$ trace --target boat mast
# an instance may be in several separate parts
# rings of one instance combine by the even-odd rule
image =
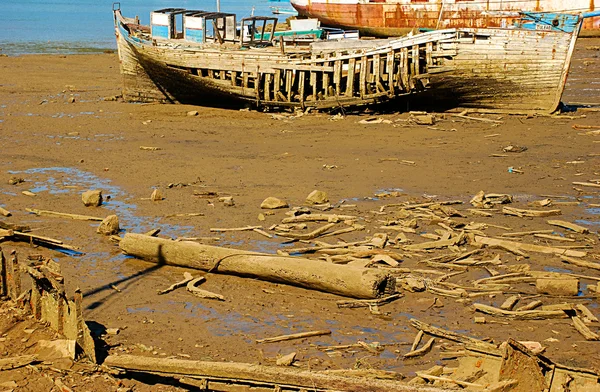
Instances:
[[[216,0],[216,6],[217,12],[220,12],[220,0]]]
[[[436,30],[439,29],[439,26],[442,19],[444,8],[445,1],[443,0],[441,2],[439,14],[438,20],[436,26]]]

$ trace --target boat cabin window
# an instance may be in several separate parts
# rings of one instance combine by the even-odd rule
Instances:
[[[244,18],[241,23],[241,46],[262,46],[271,45],[274,38],[277,21],[277,18],[267,17],[252,17],[248,18]]]
[[[151,30],[152,38],[167,39],[178,39],[183,38],[183,18],[182,14],[186,12],[186,10],[181,8],[166,8],[155,11],[151,13]]]
[[[236,18],[235,14],[221,13],[212,13],[203,16],[204,22],[203,26],[204,32],[204,42],[219,42],[217,43],[232,42],[236,40]]]

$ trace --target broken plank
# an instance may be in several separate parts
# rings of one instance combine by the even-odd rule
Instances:
[[[589,329],[585,324],[582,319],[578,316],[574,316],[571,318],[575,328],[581,335],[585,337],[585,339],[591,341],[595,341],[600,340],[600,336]]]
[[[240,380],[245,385],[238,390],[249,390],[247,383],[269,384],[272,391],[281,390],[281,385],[294,386],[299,390],[322,391],[336,390],[341,391],[366,392],[371,391],[404,392],[414,391],[415,387],[394,381],[370,379],[361,377],[345,377],[319,372],[290,368],[241,363],[199,361],[179,359],[146,357],[129,355],[109,355],[103,364],[110,367],[138,373],[143,372],[155,373],[177,377],[190,376],[207,380],[208,385],[206,389],[211,389],[212,382],[216,380],[232,380],[240,385]],[[232,390],[230,385],[226,390]]]
[[[329,214],[305,214],[297,216],[290,217],[283,219],[281,223],[300,223],[304,222],[325,221],[332,223],[348,220],[353,220],[357,218],[356,216],[345,215]]]
[[[560,256],[561,261],[581,267],[589,268],[597,270],[600,270],[600,263],[598,263],[577,259],[573,258],[563,255]]]
[[[481,244],[492,246],[500,246],[513,248],[524,251],[539,252],[539,253],[563,255],[574,257],[584,257],[588,254],[586,252],[568,249],[564,249],[552,247],[530,244],[523,243],[479,236],[475,236],[475,242]]]
[[[310,337],[327,335],[331,335],[331,330],[319,330],[315,331],[312,331],[293,334],[286,335],[282,335],[274,337],[261,339],[256,340],[257,343],[268,343],[284,341],[299,339]]]
[[[226,228],[210,228],[211,233],[212,232],[222,232],[241,231],[252,231],[255,229],[262,229],[262,226],[244,226],[246,227]]]
[[[49,216],[67,218],[76,220],[91,221],[103,221],[105,218],[75,214],[58,212],[54,211],[33,209],[31,208],[26,208],[26,211],[35,214],[39,216]]]
[[[575,239],[562,237],[561,236],[545,234],[534,234],[534,237],[539,238],[541,238],[555,241],[568,242],[575,242]]]
[[[336,223],[329,223],[321,227],[320,227],[309,233],[302,234],[288,233],[284,233],[276,232],[275,234],[279,236],[296,240],[310,240],[320,236],[336,225]]]
[[[350,308],[367,307],[383,305],[391,302],[403,296],[400,294],[394,294],[387,297],[382,298],[378,299],[368,300],[340,300],[336,301],[338,308]]]
[[[37,355],[34,354],[30,355],[24,355],[13,357],[0,359],[0,371],[8,370],[17,368],[25,366],[37,361]]]
[[[518,232],[508,233],[502,233],[501,236],[504,237],[517,237],[530,235],[541,234],[550,234],[554,232],[554,230],[535,230],[531,231]]]
[[[158,293],[160,295],[168,293],[175,290],[175,289],[186,286],[188,283],[194,279],[192,275],[188,272],[184,272],[184,278],[183,280],[173,284],[167,288],[163,290],[159,290]]]
[[[501,354],[501,350],[492,344],[478,339],[473,338],[447,330],[435,327],[415,319],[410,320],[412,326],[429,334],[464,344],[468,347],[476,348],[485,352],[498,355]]]
[[[573,185],[575,185],[589,187],[600,188],[600,184],[596,183],[584,182],[572,182]]]
[[[512,319],[525,320],[537,320],[561,318],[568,318],[568,316],[563,310],[535,310],[513,311],[505,310],[482,304],[476,303],[472,305],[475,310],[490,315],[507,317]]]
[[[570,222],[559,220],[548,220],[547,223],[551,225],[560,227],[564,228],[580,233],[584,234],[589,233],[589,229],[588,229],[584,227]]]
[[[557,215],[561,215],[562,211],[560,209],[548,210],[531,210],[521,209],[510,207],[503,207],[502,212],[506,215],[512,215],[522,217],[544,217]]]
[[[221,295],[197,288],[196,285],[205,281],[205,277],[199,277],[192,280],[187,283],[186,288],[187,290],[196,296],[205,299],[213,299],[223,301],[226,299]]]
[[[10,217],[12,214],[11,212],[1,207],[0,208],[0,215],[2,215],[6,217]]]
[[[415,350],[411,350],[411,351],[403,355],[403,358],[411,358],[420,356],[425,354],[429,352],[434,344],[435,340],[434,338],[430,338],[421,348]]]

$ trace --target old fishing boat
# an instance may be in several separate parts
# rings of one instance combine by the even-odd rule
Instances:
[[[326,26],[357,29],[364,35],[386,37],[403,35],[410,31],[418,30],[472,27],[506,27],[512,24],[514,20],[520,18],[520,11],[528,11],[578,14],[584,12],[592,12],[595,8],[595,0],[289,0],[301,17],[317,18]],[[585,20],[583,34],[600,34],[600,17],[596,17]]]
[[[140,26],[138,18],[125,18],[118,7],[114,9],[115,29],[123,79],[123,98],[128,101],[147,102],[151,101],[223,106],[247,101],[259,107],[302,107],[327,108],[380,103],[411,94],[429,94],[439,102],[450,101],[454,106],[486,110],[516,112],[553,112],[559,106],[576,40],[584,18],[598,14],[575,15],[561,14],[523,13],[515,26],[508,28],[458,28],[433,31],[409,37],[377,40],[347,40],[314,42],[309,45],[297,45],[274,30],[275,18],[257,17],[243,19],[241,25],[237,27],[234,14],[169,9],[152,12],[150,26]]]

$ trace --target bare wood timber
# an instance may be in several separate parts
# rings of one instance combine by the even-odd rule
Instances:
[[[463,335],[447,330],[435,327],[415,319],[410,320],[412,326],[429,334],[465,344],[469,348],[481,350],[484,352],[488,352],[492,354],[500,354],[501,350],[494,345],[490,343]]]
[[[105,218],[83,215],[75,214],[58,212],[54,211],[34,209],[30,208],[26,208],[26,211],[35,214],[39,216],[41,215],[68,218],[76,220],[93,221],[103,221]]]
[[[176,242],[159,238],[127,233],[118,246],[126,253],[156,263],[162,263],[228,274],[253,277],[264,280],[284,283],[356,298],[372,299],[377,298],[386,293],[392,293],[395,287],[395,280],[385,272],[372,269],[338,265],[317,260],[271,255],[212,246],[189,242]]]
[[[584,257],[588,254],[586,252],[574,250],[543,246],[539,245],[522,243],[518,242],[485,237],[479,236],[475,236],[475,242],[478,243],[490,246],[502,246],[511,247],[519,250],[552,254],[569,256],[574,257]]]
[[[275,337],[260,339],[255,340],[258,343],[269,343],[299,339],[316,336],[330,335],[332,331],[328,330],[319,330],[317,331],[312,331],[297,333],[295,334],[283,335]]]
[[[9,295],[8,274],[8,266],[6,258],[5,258],[1,247],[0,249],[0,285],[1,283],[0,290],[0,296],[4,297]]]
[[[137,372],[146,372],[177,377],[186,376],[201,378],[207,380],[206,389],[211,389],[211,382],[242,381],[249,383],[269,384],[272,390],[281,390],[281,388],[296,390],[300,389],[321,392],[330,390],[361,392],[374,391],[405,392],[441,392],[442,390],[434,387],[414,386],[392,381],[353,377],[346,377],[318,372],[287,368],[243,363],[214,362],[146,357],[127,355],[111,355],[106,358],[104,365],[114,368]]]

